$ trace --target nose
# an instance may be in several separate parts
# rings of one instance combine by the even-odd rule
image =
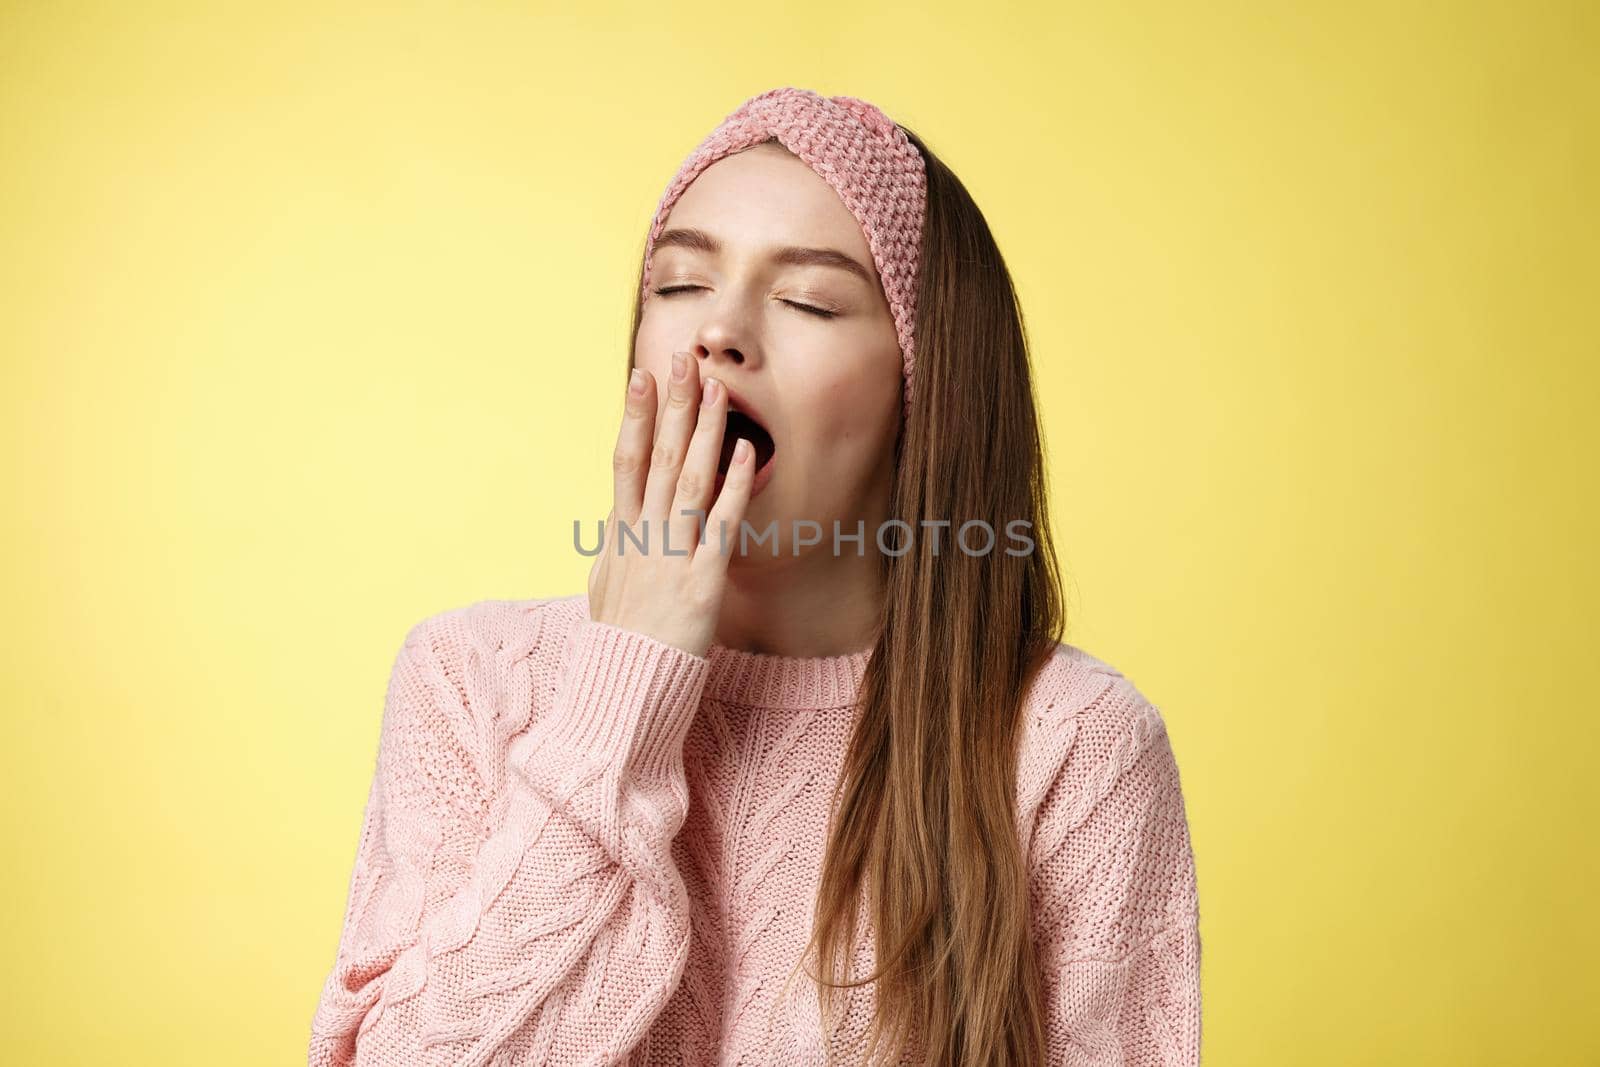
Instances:
[[[728,345],[713,346],[703,343],[697,343],[693,350],[699,363],[702,377],[712,375],[728,366],[741,367],[746,366],[748,361],[744,353],[740,348]]]
[[[690,350],[695,354],[701,375],[724,373],[750,374],[761,364],[761,290],[755,285],[742,285],[732,281],[694,306],[700,318],[692,331]]]

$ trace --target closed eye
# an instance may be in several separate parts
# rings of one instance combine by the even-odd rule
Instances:
[[[782,302],[798,310],[818,317],[830,319],[835,317],[839,314],[833,311],[789,300],[783,300]],[[706,287],[693,285],[677,285],[657,288],[652,291],[659,296],[669,296],[682,292],[702,289]]]
[[[784,299],[784,303],[799,310],[824,318],[832,318],[836,317],[838,313],[833,311],[812,306]]]

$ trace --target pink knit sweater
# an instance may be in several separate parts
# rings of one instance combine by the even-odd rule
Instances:
[[[849,1011],[824,1035],[814,986],[800,973],[781,1002],[777,994],[807,941],[833,788],[852,729],[854,700],[870,653],[821,658],[774,657],[714,645],[703,658],[631,631],[589,620],[586,594],[549,600],[487,601],[427,618],[410,631],[395,661],[336,957],[314,1014],[308,1064],[707,1064],[804,1065],[859,1062],[873,1009],[870,984],[849,993]],[[1032,870],[1032,902],[1052,1065],[1196,1065],[1200,1047],[1200,949],[1195,871],[1179,774],[1161,714],[1117,670],[1065,643],[1029,690],[1017,785],[1018,831]],[[874,963],[870,923],[857,940],[858,977]]]

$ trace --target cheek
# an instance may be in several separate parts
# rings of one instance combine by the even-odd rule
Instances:
[[[816,409],[833,431],[857,441],[878,442],[886,432],[892,433],[898,425],[902,384],[898,350],[892,356],[864,360],[836,378],[820,383]]]
[[[817,466],[838,476],[859,475],[874,466],[892,439],[885,436],[893,429],[886,418],[898,412],[889,410],[891,399],[877,395],[883,390],[863,388],[860,377],[827,384],[810,395],[804,414],[806,436],[810,443]]]
[[[636,353],[635,367],[655,378],[658,399],[664,399],[670,375],[670,355],[656,352],[645,353]]]
[[[657,384],[658,399],[664,396],[670,373],[671,355],[668,342],[659,335],[663,333],[659,327],[660,316],[652,316],[647,308],[641,323],[634,349],[634,367],[654,376]]]

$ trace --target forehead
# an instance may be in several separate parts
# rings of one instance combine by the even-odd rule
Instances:
[[[702,171],[674,203],[662,227],[696,227],[708,230],[733,249],[786,245],[806,245],[838,248],[870,266],[873,262],[867,242],[854,215],[844,205],[833,188],[804,162],[777,143],[765,143],[721,158]]]

